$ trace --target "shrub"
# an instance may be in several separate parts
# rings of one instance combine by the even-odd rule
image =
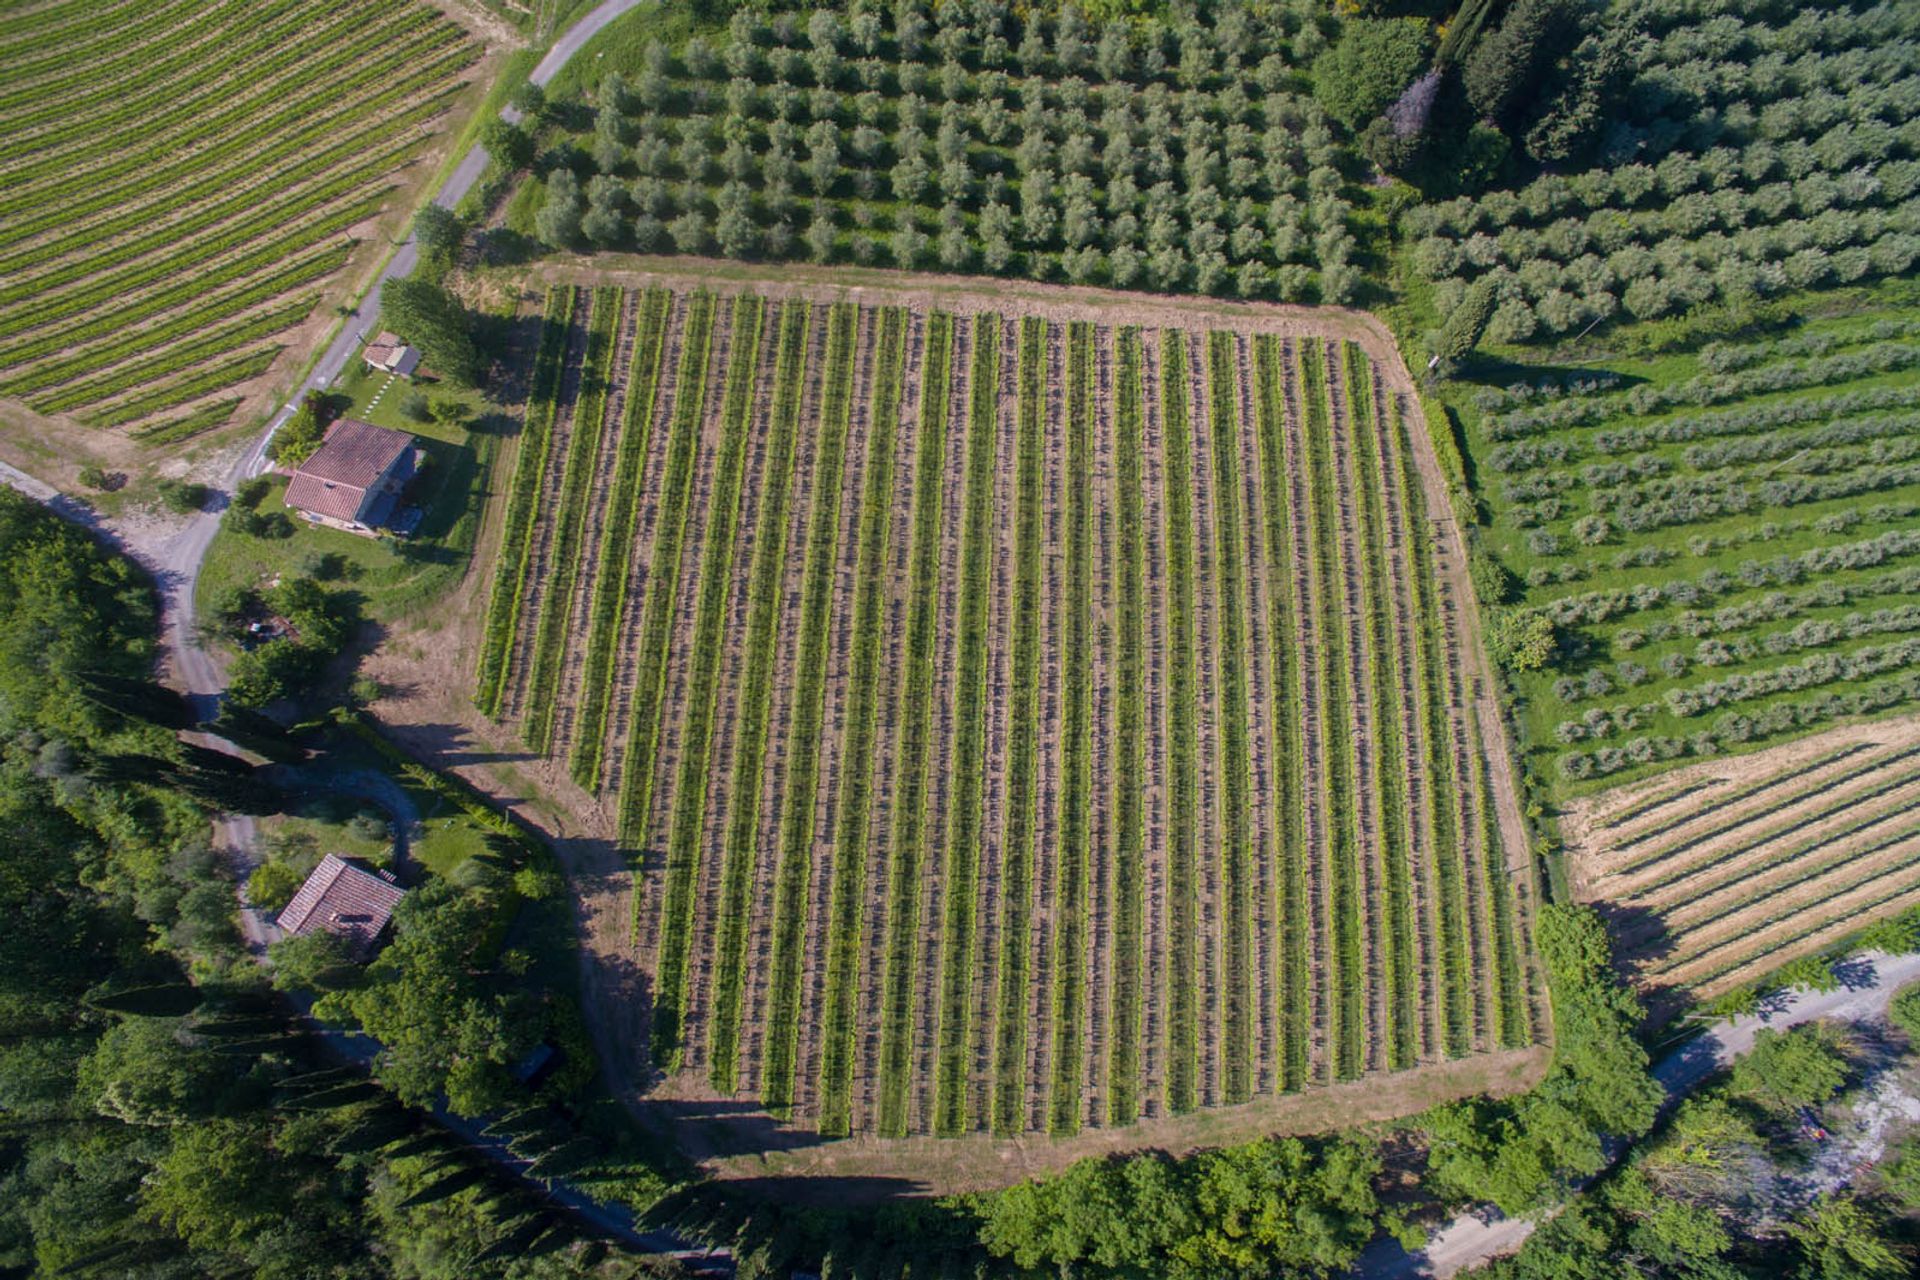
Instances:
[[[285,862],[267,861],[256,867],[249,877],[247,887],[249,903],[270,913],[277,913],[285,908],[304,881],[304,877]]]
[[[427,423],[433,419],[426,396],[416,392],[404,397],[398,407],[400,415],[412,422]]]
[[[201,510],[206,503],[208,492],[206,485],[175,479],[162,479],[156,486],[156,492],[162,503],[168,510],[181,514],[190,514]]]
[[[1554,626],[1550,618],[1535,609],[1502,609],[1495,613],[1488,634],[1489,649],[1495,662],[1515,673],[1538,670],[1547,666],[1555,655],[1557,642]]]
[[[1351,19],[1344,26],[1340,40],[1313,64],[1314,94],[1332,117],[1356,131],[1382,112],[1419,76],[1432,46],[1430,23],[1418,18],[1370,19]]]

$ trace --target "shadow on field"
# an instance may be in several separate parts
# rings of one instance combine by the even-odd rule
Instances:
[[[463,724],[449,723],[429,723],[413,726],[412,731],[431,735],[436,745],[435,761],[438,768],[456,768],[462,766],[527,760],[535,758],[535,753],[528,751],[504,751],[472,746],[475,737]]]
[[[1674,950],[1674,942],[1661,913],[1650,908],[1613,901],[1600,900],[1592,904],[1601,916],[1614,943],[1614,949],[1620,965],[1630,973],[1630,968],[1663,958]]]

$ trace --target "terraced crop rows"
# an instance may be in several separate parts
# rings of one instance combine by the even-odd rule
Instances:
[[[1146,328],[1042,312],[945,314],[892,305],[558,289],[550,301],[478,679],[478,701],[602,801],[637,869],[635,946],[649,975],[651,1054],[687,1090],[750,1098],[829,1134],[1072,1133],[1531,1043],[1540,1011],[1523,931],[1531,878],[1502,845],[1447,541],[1399,392],[1361,346],[1248,322],[1246,331]]]
[[[415,163],[479,48],[425,2],[217,0],[191,5],[101,0],[82,24],[43,22],[37,10],[0,15],[0,59],[12,76],[0,99],[0,133],[8,138],[0,178],[0,394],[101,427],[128,427],[137,438],[161,443],[222,424],[231,414],[231,389],[266,372],[282,350],[271,339],[311,315],[318,288],[346,262],[352,231],[380,213],[401,174]]]
[[[1606,793],[1578,806],[1570,827],[1577,891],[1612,914],[1618,947],[1648,987],[1710,998],[1920,900],[1920,719],[1908,719],[1853,727],[1735,761],[1697,767],[1650,783]]]

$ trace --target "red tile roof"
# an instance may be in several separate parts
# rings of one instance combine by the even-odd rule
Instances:
[[[344,417],[330,427],[320,447],[297,467],[285,493],[286,505],[348,522],[356,520],[367,498],[367,492],[412,445],[411,435]]]
[[[332,854],[327,854],[278,917],[279,926],[290,935],[302,935],[321,928],[342,938],[357,956],[369,953],[405,893],[387,872],[369,870]]]

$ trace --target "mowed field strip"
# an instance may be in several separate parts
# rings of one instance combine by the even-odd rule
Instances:
[[[80,10],[68,3],[10,7],[0,18],[0,62],[10,73],[0,97],[0,326],[0,396],[163,443],[224,424],[242,397],[233,393],[269,371],[283,348],[274,339],[307,319],[353,249],[353,234],[382,213],[451,103],[481,47],[427,2],[278,0],[98,0]]]
[[[1567,822],[1576,894],[1608,911],[1622,956],[1649,988],[1668,988],[1709,999],[1804,954],[1819,951],[1871,922],[1920,902],[1920,716],[1846,727],[1784,747],[1664,775],[1655,782],[1619,789],[1577,803]]]
[[[1481,755],[1495,722],[1471,638],[1459,546],[1400,371],[1348,338],[1354,317],[1316,331],[1296,309],[1197,313],[997,301],[991,310],[864,290],[860,299],[561,284],[548,295],[476,672],[476,702],[595,798],[635,869],[634,957],[648,974],[650,1062],[679,1095],[748,1099],[829,1135],[1076,1134],[1527,1046],[1544,1034],[1544,1007],[1525,925],[1535,892],[1503,771]]]

